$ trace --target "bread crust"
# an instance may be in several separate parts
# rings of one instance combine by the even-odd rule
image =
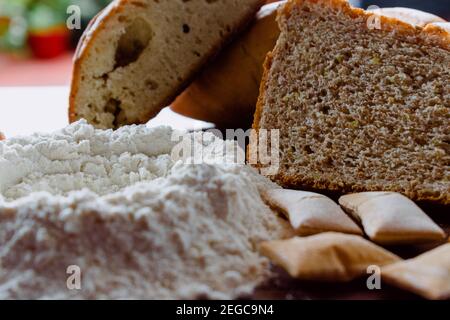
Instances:
[[[111,3],[102,11],[95,16],[89,23],[87,28],[80,39],[74,55],[72,75],[71,86],[69,100],[69,110],[68,115],[70,123],[77,121],[75,99],[78,94],[79,88],[79,84],[81,81],[81,65],[86,57],[90,48],[101,30],[105,28],[106,22],[110,20],[113,15],[123,10],[123,4],[124,0],[118,0]]]
[[[435,202],[450,206],[450,193],[438,195],[431,195],[425,191],[415,190],[400,190],[397,188],[383,188],[383,190],[372,188],[360,187],[347,183],[338,184],[330,181],[324,182],[306,178],[301,176],[292,176],[281,171],[272,179],[286,188],[294,188],[304,187],[312,191],[327,191],[339,193],[348,193],[370,191],[385,191],[402,192],[408,197],[416,201]],[[414,26],[408,23],[395,18],[391,18],[379,15],[381,23],[381,30],[391,32],[404,41],[416,41],[416,43],[420,43],[437,46],[445,50],[450,51],[450,32],[438,24],[433,23],[427,25],[423,28]],[[278,22],[281,16],[289,17],[294,6],[306,3],[314,4],[321,3],[325,6],[337,10],[353,18],[363,17],[368,18],[375,14],[361,9],[352,7],[346,0],[289,0],[287,4],[278,10]],[[278,49],[278,45],[276,45],[273,51],[268,54],[264,66],[264,72],[254,118],[253,129],[259,132],[261,118],[264,105],[267,88],[266,84],[269,77],[271,66]],[[258,168],[259,164],[254,166]]]
[[[108,22],[116,15],[123,11],[126,4],[131,1],[126,0],[115,0],[92,20],[79,42],[74,58],[74,63],[69,101],[69,110],[68,114],[70,123],[74,122],[78,120],[76,113],[76,105],[75,101],[79,90],[79,83],[82,81],[81,76],[81,66],[89,53],[91,47],[99,33],[106,27]],[[208,55],[204,56],[200,64],[204,68],[211,59],[250,22],[255,14],[265,2],[265,0],[260,0],[255,5],[252,11],[240,21],[235,29],[231,33],[229,39],[218,44],[210,51]],[[197,70],[192,70],[191,74],[187,76],[187,80],[182,84],[174,89],[161,104],[160,110],[149,110],[145,117],[140,120],[139,124],[144,124],[159,113],[162,108],[170,104],[180,93],[184,91],[193,80],[198,73],[202,71],[202,67]]]
[[[383,16],[396,18],[403,21],[411,24],[417,26],[423,27],[430,23],[437,22],[446,22],[445,20],[433,14],[414,9],[399,7],[392,7],[388,8],[381,8],[368,11]]]
[[[217,56],[214,60],[196,79],[171,105],[172,110],[186,116],[214,123],[221,128],[247,128],[251,126],[263,70],[262,66],[267,52],[273,49],[279,35],[278,25],[275,20],[278,7],[284,4],[284,1],[277,1],[262,7],[252,25]]]

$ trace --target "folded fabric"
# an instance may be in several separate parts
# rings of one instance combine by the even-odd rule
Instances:
[[[273,207],[283,212],[289,219],[297,235],[305,236],[328,231],[333,231],[363,235],[362,231],[357,225],[339,206],[339,205],[329,198],[320,194],[310,192],[282,189],[275,189],[267,192],[264,196],[265,200]]]
[[[307,237],[297,237],[286,240],[269,241],[261,244],[261,253],[266,256],[275,264],[285,269],[292,277],[304,280],[325,281],[331,281],[342,282],[351,280],[367,274],[367,268],[372,265],[381,266],[396,262],[401,260],[398,256],[366,240],[360,236],[330,232],[316,235]]]
[[[349,213],[361,221],[365,231],[369,238],[375,242],[382,244],[393,244],[416,243],[431,241],[437,241],[445,239],[446,235],[444,231],[436,224],[412,201],[406,197],[398,193],[390,192],[365,192],[342,196],[339,200],[340,205]]]
[[[415,258],[399,262],[382,268],[382,280],[388,283],[413,292],[426,298],[435,300],[440,299],[450,299],[450,242],[435,249],[425,253]]]

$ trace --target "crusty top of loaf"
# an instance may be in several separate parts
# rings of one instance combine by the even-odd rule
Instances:
[[[450,31],[438,24],[430,24],[423,27],[415,26],[398,18],[377,15],[380,19],[380,30],[391,32],[408,41],[416,43],[420,42],[437,46],[450,51]],[[279,14],[281,14],[288,17],[289,16],[293,6],[304,3],[319,4],[323,5],[323,10],[327,10],[331,9],[340,11],[342,13],[354,18],[363,17],[368,19],[376,13],[357,8],[351,6],[347,0],[290,0],[281,10]]]
[[[416,43],[419,42],[438,46],[446,50],[450,51],[450,22],[436,22],[430,23],[422,27],[413,25],[409,23],[393,17],[379,16],[381,30],[389,31],[397,35],[403,39],[411,41]],[[372,12],[357,8],[351,6],[347,0],[289,0],[286,4],[278,10],[278,16],[283,15],[289,17],[293,6],[305,3],[317,4],[321,3],[324,10],[334,9],[340,11],[348,16],[356,18],[361,16],[367,19],[376,14]],[[268,76],[273,55],[270,51],[266,59],[264,67],[265,70],[261,84],[260,91],[260,95],[258,100],[254,117],[253,128],[258,129],[263,105],[263,97],[265,90],[264,83]]]
[[[101,26],[106,19],[112,15],[110,14],[119,9],[124,0],[117,0],[112,2],[104,9],[100,12],[90,21],[79,42],[74,55],[74,61],[81,59],[85,52],[88,44],[90,40],[96,36],[97,32],[96,32]]]
[[[79,41],[74,56],[72,77],[72,85],[70,94],[69,113],[69,123],[76,119],[72,116],[75,112],[75,105],[74,100],[79,88],[78,84],[73,80],[79,78],[80,68],[81,63],[87,53],[89,47],[92,45],[93,41],[100,31],[104,26],[106,21],[113,16],[115,12],[118,12],[123,9],[123,5],[126,0],[114,0],[103,10],[99,13],[91,20]]]
[[[386,7],[388,8],[367,9],[376,14],[381,15],[388,17],[396,18],[409,23],[413,25],[423,27],[430,23],[437,22],[447,22],[443,19],[433,14],[415,9],[400,7]]]

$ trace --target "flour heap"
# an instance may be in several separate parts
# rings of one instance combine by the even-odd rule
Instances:
[[[215,298],[233,298],[249,293],[268,276],[267,260],[257,253],[260,241],[285,237],[291,230],[261,200],[260,193],[276,186],[245,165],[234,163],[220,154],[227,143],[211,134],[203,134],[200,140],[196,134],[187,134],[183,137],[209,148],[211,157],[201,164],[191,164],[192,158],[177,160],[170,154],[177,142],[172,138],[175,132],[168,127],[150,128],[143,126],[128,126],[115,131],[95,129],[82,120],[60,131],[47,135],[39,134],[0,142],[0,299],[63,299],[70,298],[93,299],[167,299],[204,297]],[[70,276],[67,272],[71,265],[81,270],[81,289],[77,290],[67,285]]]

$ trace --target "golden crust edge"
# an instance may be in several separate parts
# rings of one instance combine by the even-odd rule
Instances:
[[[119,0],[114,6],[112,2],[110,6],[106,8],[107,12],[102,11],[95,16],[89,23],[78,43],[74,56],[71,82],[69,100],[69,108],[68,113],[69,123],[77,121],[75,110],[76,110],[75,99],[78,94],[79,88],[79,84],[81,81],[80,77],[82,63],[83,63],[100,31],[104,28],[106,24],[116,12],[120,12],[124,6],[124,0]]]

